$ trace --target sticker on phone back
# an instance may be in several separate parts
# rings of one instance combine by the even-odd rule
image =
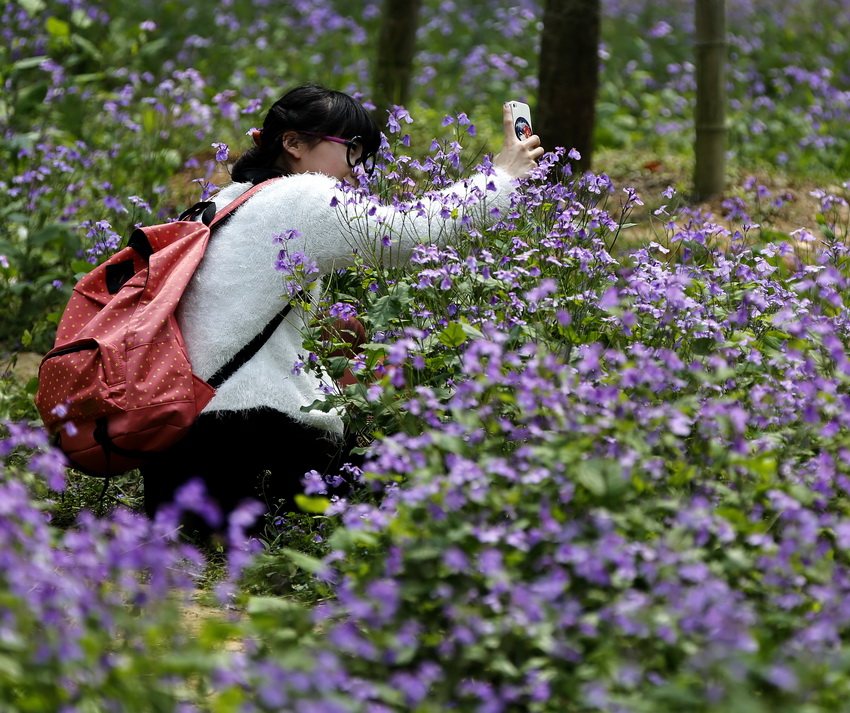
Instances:
[[[518,139],[523,140],[530,138],[532,135],[531,127],[527,119],[519,116],[515,121],[515,131]]]

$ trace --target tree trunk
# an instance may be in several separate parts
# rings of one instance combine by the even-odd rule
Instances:
[[[534,130],[541,138],[544,148],[551,151],[560,145],[568,150],[575,148],[581,155],[581,159],[572,164],[584,171],[591,167],[596,100],[599,80],[599,67],[598,52],[601,16],[600,0],[545,0],[539,62],[539,81],[538,100],[533,124]]]
[[[726,111],[726,72],[727,52],[725,0],[696,0],[696,17],[695,58],[697,91],[695,121],[695,171],[694,180],[696,197],[701,200],[721,193],[725,186],[725,157],[727,138]]]
[[[384,0],[381,17],[381,23],[374,75],[374,102],[376,106],[376,112],[382,119],[386,117],[385,110],[392,105],[405,105],[409,100],[417,31],[422,0]]]

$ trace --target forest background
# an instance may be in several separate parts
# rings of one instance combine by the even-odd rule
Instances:
[[[419,250],[411,263],[377,270],[361,264],[336,280],[321,313],[357,313],[371,335],[361,360],[340,362],[316,321],[304,327],[318,370],[357,369],[361,382],[327,398],[374,440],[361,498],[346,502],[329,497],[327,484],[309,480],[304,515],[273,517],[259,543],[204,554],[178,539],[167,516],[152,524],[137,514],[141,484],[133,473],[103,485],[66,468],[47,440],[31,401],[37,381],[19,366],[49,348],[59,314],[76,279],[120,245],[135,224],[164,221],[228,180],[227,168],[268,106],[289,86],[312,80],[353,93],[375,107],[388,136],[372,191],[399,204],[468,172],[499,144],[501,102],[524,99],[537,111],[544,9],[541,2],[355,2],[320,0],[203,3],[19,0],[2,6],[0,127],[0,339],[11,367],[2,376],[3,466],[0,488],[0,703],[9,711],[679,711],[842,711],[848,694],[848,464],[847,173],[850,168],[850,53],[845,42],[850,8],[844,0],[746,1],[727,7],[727,187],[709,202],[693,200],[696,72],[695,3],[620,0],[559,3],[600,13],[590,174],[574,159],[568,171],[553,153],[518,195],[513,210],[488,231],[473,226],[453,245]],[[402,109],[380,99],[382,32],[393,6],[417,10],[409,88]],[[188,490],[177,505],[210,513],[199,492]]]

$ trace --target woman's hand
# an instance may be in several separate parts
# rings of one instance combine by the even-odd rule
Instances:
[[[541,145],[540,138],[535,134],[524,140],[517,139],[514,123],[509,105],[505,103],[503,107],[504,140],[502,150],[493,158],[493,164],[505,171],[510,175],[516,178],[522,178],[528,175],[537,165],[537,161],[545,152]]]

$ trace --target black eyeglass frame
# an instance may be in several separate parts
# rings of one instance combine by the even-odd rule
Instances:
[[[376,157],[376,153],[364,153],[352,163],[351,157],[352,151],[356,149],[358,142],[363,146],[363,140],[361,136],[356,136],[351,139],[344,139],[337,137],[322,135],[315,132],[305,131],[298,132],[300,133],[311,136],[345,145],[347,149],[346,154],[346,161],[349,167],[353,169],[358,165],[362,165],[364,171],[367,175],[371,176],[375,169]]]

